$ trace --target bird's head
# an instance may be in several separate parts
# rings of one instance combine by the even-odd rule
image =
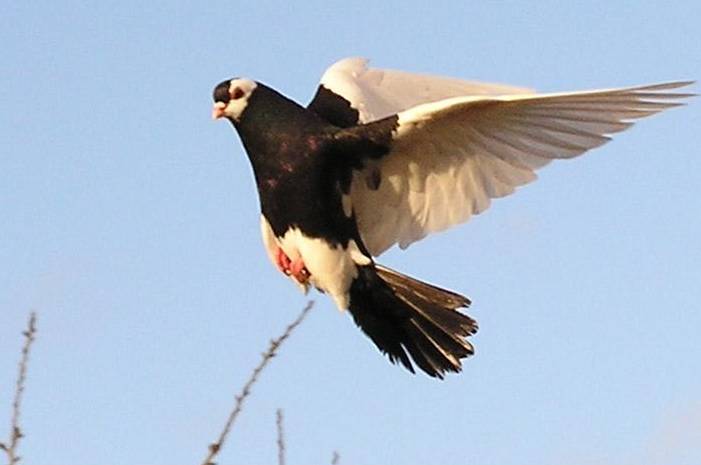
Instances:
[[[247,105],[251,95],[257,87],[257,82],[243,78],[236,78],[230,80],[224,81],[217,85],[213,92],[214,106],[213,104],[212,118],[216,119],[224,117],[233,122],[238,122]]]

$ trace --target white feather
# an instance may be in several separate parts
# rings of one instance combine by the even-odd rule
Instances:
[[[278,264],[277,257],[278,250],[282,248],[279,240],[275,235],[270,225],[265,216],[261,214],[260,221],[261,233],[264,246],[269,259],[275,268],[281,271]],[[305,295],[308,291],[309,287],[309,283],[301,283],[289,274],[288,276],[300,289]]]
[[[558,158],[572,158],[607,142],[610,134],[622,131],[631,126],[632,121],[680,104],[677,100],[693,95],[667,91],[691,84],[686,82],[584,92],[532,95],[518,95],[491,97],[453,97],[436,102],[424,103],[399,113],[390,153],[372,167],[381,173],[381,185],[375,190],[362,181],[363,173],[353,177],[351,196],[361,235],[368,250],[374,255],[378,255],[396,243],[403,248],[429,234],[465,221],[488,208],[491,199],[511,194],[517,187],[536,179],[535,170]]]
[[[223,115],[236,121],[238,121],[246,108],[247,107],[249,98],[257,86],[256,82],[249,79],[240,78],[230,80],[229,91],[231,98],[227,104],[223,108]],[[241,93],[240,95],[235,98],[237,91]]]
[[[293,260],[301,258],[310,275],[310,284],[331,296],[341,311],[349,307],[349,291],[352,281],[357,275],[357,265],[367,265],[372,261],[361,253],[354,240],[350,240],[346,248],[339,245],[332,245],[323,239],[306,237],[298,228],[290,228],[279,241],[281,247],[285,254]]]
[[[374,121],[408,109],[419,104],[441,100],[452,97],[470,95],[511,95],[533,93],[530,89],[504,85],[478,82],[385,69],[369,68],[367,59],[356,57],[342,59],[329,67],[322,76],[320,84],[349,101],[352,107],[359,111],[359,118],[362,123]]]

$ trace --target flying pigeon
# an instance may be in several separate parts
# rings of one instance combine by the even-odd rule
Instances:
[[[505,196],[536,178],[535,171],[555,159],[571,159],[610,140],[608,135],[628,129],[635,120],[681,104],[679,100],[694,95],[674,91],[692,82],[677,82],[613,89],[565,93],[537,94],[528,89],[374,68],[363,58],[347,58],[332,65],[323,75],[315,96],[306,108],[261,83],[245,78],[228,79],[214,87],[213,118],[227,118],[237,131],[253,167],[262,212],[260,222],[263,241],[271,262],[305,292],[312,286],[331,297],[340,310],[349,310],[356,324],[394,364],[398,362],[414,373],[412,361],[429,376],[443,378],[446,372],[461,372],[461,360],[475,353],[467,338],[477,332],[477,321],[458,311],[471,305],[467,297],[418,280],[376,263],[374,258],[396,244],[402,249],[430,234],[464,222],[488,208],[491,199]]]

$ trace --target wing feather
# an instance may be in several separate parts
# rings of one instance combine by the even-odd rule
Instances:
[[[396,243],[403,248],[431,233],[465,221],[488,208],[492,199],[511,194],[518,187],[536,179],[535,171],[555,159],[572,158],[609,141],[611,135],[629,128],[635,120],[684,104],[679,101],[694,94],[670,91],[690,84],[690,82],[674,82],[644,86],[583,92],[534,95],[528,94],[481,97],[470,96],[456,97],[421,104],[399,112],[389,154],[373,164],[373,170],[379,170],[381,177],[380,186],[374,190],[355,178],[351,186],[351,194],[360,232],[365,244],[373,255],[378,255]]]
[[[335,120],[334,115],[325,113],[348,111],[344,104],[358,111],[358,123],[372,122],[422,104],[465,95],[507,95],[532,94],[533,90],[508,85],[479,82],[386,69],[370,68],[367,59],[355,57],[340,60],[329,67],[322,76],[320,86],[343,98],[346,102],[338,102],[332,107],[318,105],[315,101],[319,95],[308,106],[330,120]]]

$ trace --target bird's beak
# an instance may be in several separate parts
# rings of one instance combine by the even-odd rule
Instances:
[[[215,120],[220,118],[224,116],[225,115],[224,111],[226,107],[226,104],[222,102],[215,102],[213,106],[212,113],[212,119]]]

